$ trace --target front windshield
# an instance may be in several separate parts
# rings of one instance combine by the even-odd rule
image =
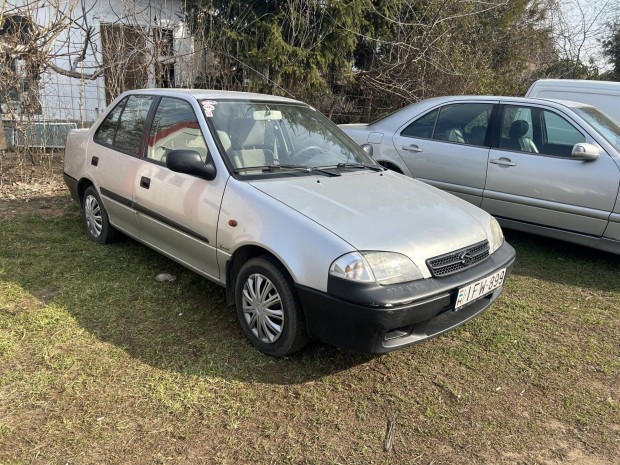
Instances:
[[[351,141],[328,119],[319,112],[300,104],[215,100],[201,101],[205,115],[213,124],[215,131],[228,158],[236,173],[253,175],[274,172],[274,168],[280,169],[287,168],[310,172],[314,169],[330,167],[339,168],[362,165],[377,166],[373,159],[356,144]]]
[[[575,107],[574,110],[596,130],[603,137],[620,153],[620,124],[595,108],[591,107]]]

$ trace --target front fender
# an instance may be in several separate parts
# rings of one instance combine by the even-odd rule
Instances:
[[[257,189],[248,183],[230,179],[223,198],[218,222],[217,249],[231,255],[242,247],[248,245],[254,245],[265,249],[275,256],[288,271],[295,283],[326,292],[330,265],[335,259],[344,254],[355,250],[351,245],[319,224]]]

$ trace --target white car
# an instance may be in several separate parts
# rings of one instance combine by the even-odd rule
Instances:
[[[384,353],[451,330],[482,312],[500,295],[504,281],[514,263],[515,251],[505,242],[499,224],[489,215],[468,203],[412,179],[384,170],[322,114],[299,101],[266,95],[202,90],[139,90],[120,95],[91,128],[71,131],[66,144],[64,178],[74,199],[81,204],[86,232],[93,241],[106,244],[120,231],[226,288],[228,301],[235,304],[241,326],[252,344],[267,355],[284,356],[301,348],[310,337],[361,352]]]

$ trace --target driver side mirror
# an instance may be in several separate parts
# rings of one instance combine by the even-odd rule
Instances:
[[[370,144],[365,144],[361,145],[361,147],[366,153],[372,157],[373,155],[373,146]]]
[[[594,160],[599,157],[601,150],[596,146],[592,144],[586,143],[578,143],[574,145],[571,153],[571,157],[575,159],[587,161],[588,160]]]
[[[173,150],[166,155],[166,165],[168,169],[177,172],[197,176],[209,181],[213,180],[216,175],[216,170],[214,165],[210,162],[206,163],[202,161],[199,153],[193,150],[178,149],[180,150]]]

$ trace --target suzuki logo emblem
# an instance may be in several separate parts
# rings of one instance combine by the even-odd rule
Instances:
[[[462,266],[467,266],[471,265],[474,259],[474,258],[470,252],[464,252],[458,255],[460,256],[458,257],[461,262]]]

